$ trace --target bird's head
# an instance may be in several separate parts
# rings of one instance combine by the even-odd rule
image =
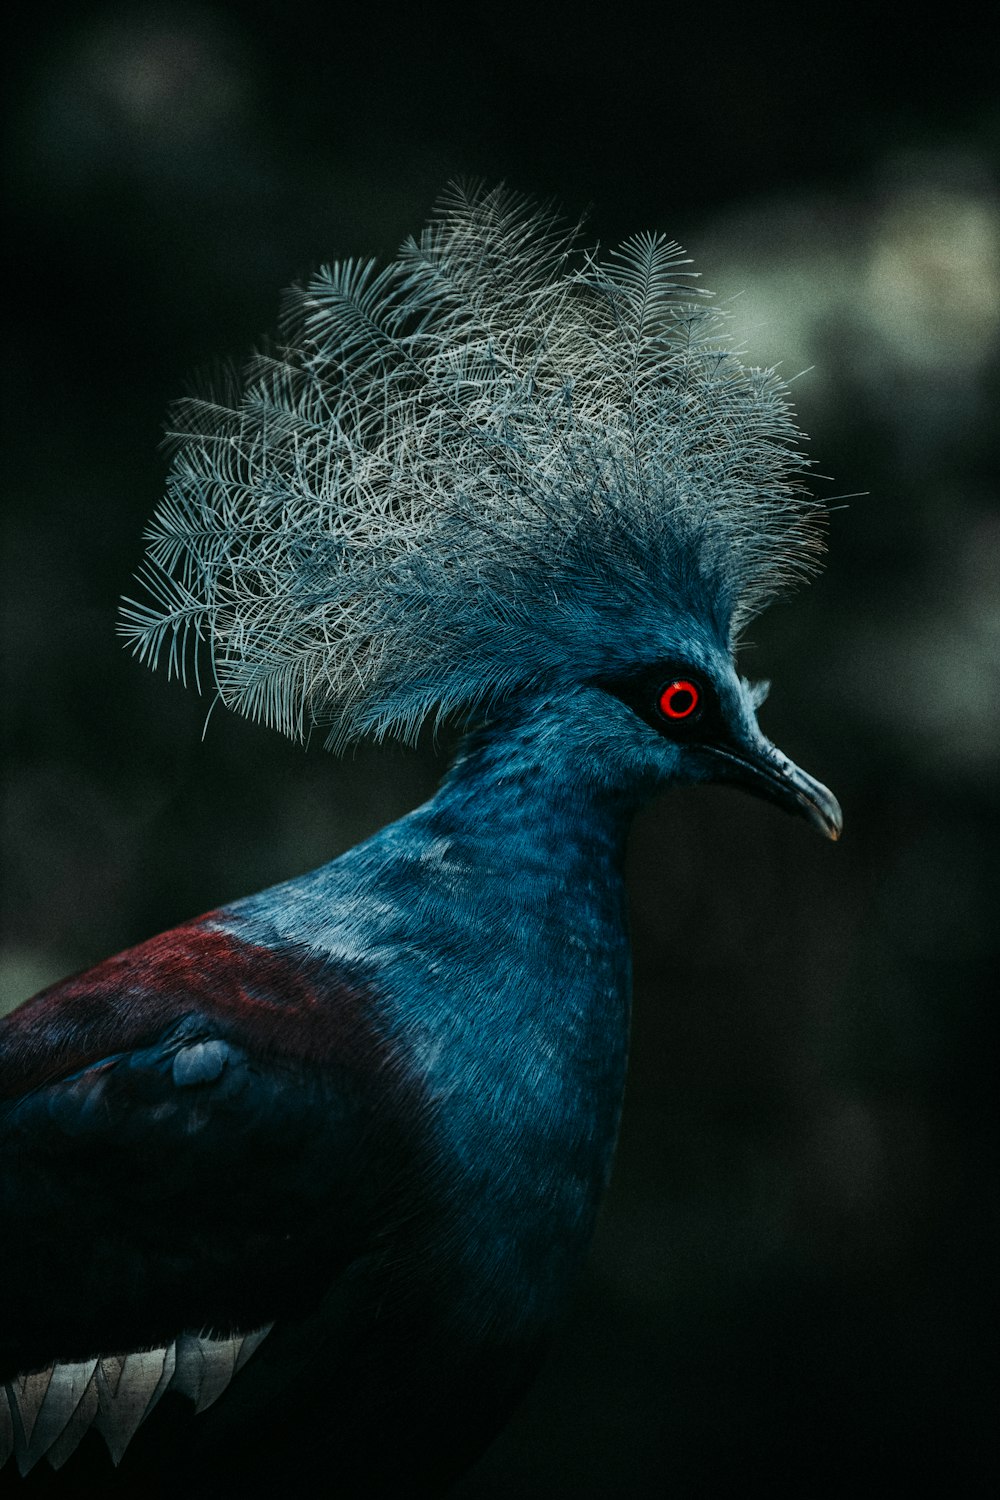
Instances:
[[[593,686],[625,708],[608,715],[616,736],[616,753],[602,761],[605,768],[616,761],[623,772],[675,783],[723,783],[735,786],[804,818],[827,837],[835,841],[843,830],[840,806],[828,788],[798,767],[761,732],[756,713],[768,694],[769,683],[752,683],[738,675],[728,653],[699,651],[688,647],[625,675],[601,681]]]
[[[212,682],[225,703],[301,739],[323,724],[335,749],[362,735],[413,737],[430,717],[459,714],[475,720],[534,704],[544,731],[584,778],[649,789],[668,781],[733,781],[808,818],[832,838],[841,828],[836,800],[769,743],[756,724],[761,694],[739,678],[734,655],[742,627],[779,591],[814,570],[821,545],[823,509],[802,486],[803,460],[785,386],[773,372],[745,367],[696,288],[678,247],[656,235],[637,236],[604,259],[582,252],[556,217],[501,190],[451,194],[428,229],[383,271],[352,261],[324,269],[288,297],[280,346],[254,360],[231,393],[181,408],[168,493],[148,534],[147,603],[126,604],[123,630],[140,656],[183,673],[208,655]]]
[[[520,739],[526,762],[549,767],[565,786],[574,785],[587,794],[602,788],[638,803],[670,785],[721,783],[737,787],[803,818],[828,838],[838,840],[842,829],[841,809],[830,790],[796,765],[771,742],[758,725],[758,711],[769,695],[769,682],[752,682],[739,674],[732,650],[697,618],[661,622],[662,644],[644,660],[573,681],[569,677],[542,688],[516,690],[487,714],[484,728],[505,747]]]

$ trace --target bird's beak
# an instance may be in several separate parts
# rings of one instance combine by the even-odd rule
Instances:
[[[805,818],[831,841],[839,839],[843,824],[842,813],[837,799],[829,789],[803,771],[780,752],[773,744],[762,737],[753,747],[704,746],[714,760],[723,762],[726,769],[719,774],[719,779],[737,783],[747,790]]]

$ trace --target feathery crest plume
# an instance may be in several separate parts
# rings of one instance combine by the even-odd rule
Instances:
[[[298,738],[325,724],[333,748],[365,733],[413,736],[428,715],[485,705],[515,687],[579,680],[657,657],[658,623],[670,609],[696,604],[729,638],[779,590],[817,566],[823,508],[805,493],[787,389],[773,372],[746,368],[727,345],[719,313],[708,310],[677,245],[653,234],[634,237],[604,259],[575,250],[575,235],[553,213],[501,189],[447,194],[428,228],[385,268],[350,260],[324,268],[286,297],[276,349],[256,355],[226,398],[186,401],[174,412],[176,453],[139,577],[152,602],[124,601],[122,631],[142,659],[184,676],[207,654],[218,694],[227,705]]]

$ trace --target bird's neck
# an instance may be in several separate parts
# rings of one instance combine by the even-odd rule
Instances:
[[[473,1300],[506,1278],[519,1326],[541,1325],[550,1316],[583,1252],[611,1163],[624,1087],[631,980],[623,865],[625,839],[636,798],[606,786],[587,785],[569,747],[549,740],[544,724],[526,722],[472,736],[432,801],[320,870],[229,909],[244,935],[271,944],[291,943],[320,955],[331,973],[369,976],[380,1023],[432,1111],[435,1148],[448,1163],[462,1211],[462,1255]],[[497,1245],[507,1246],[503,1263],[495,1261]]]
[[[437,835],[446,833],[476,852],[477,865],[502,867],[509,876],[537,880],[547,887],[564,890],[572,902],[585,898],[589,873],[599,872],[606,878],[621,871],[628,828],[642,795],[634,789],[616,787],[584,773],[571,744],[560,741],[559,726],[515,720],[511,723],[477,732],[469,738],[435,797],[415,816],[414,823]]]
[[[506,1315],[512,1327],[544,1326],[573,1277],[590,1236],[596,1207],[609,1175],[620,1115],[628,1047],[631,971],[623,868],[626,837],[636,798],[606,787],[585,785],[579,769],[531,726],[509,726],[502,737],[484,733],[468,743],[435,798],[396,829],[419,899],[421,926],[410,934],[416,1003],[400,1012],[409,1047],[439,1100],[438,1128],[477,1185],[475,1200],[466,1186],[461,1197],[464,1255],[478,1269],[469,1279],[469,1298],[494,1296],[500,1280],[514,1292]]]
[[[480,1025],[513,1038],[521,1022],[533,1031],[558,1025],[560,1012],[587,1009],[598,1028],[619,1013],[630,975],[623,868],[626,836],[640,793],[585,776],[571,744],[542,716],[525,713],[470,735],[433,799],[320,869],[227,909],[250,940],[308,946],[328,960],[390,979],[389,1007],[399,1006],[399,1023],[453,1032],[452,1015],[460,1017],[463,1034]]]

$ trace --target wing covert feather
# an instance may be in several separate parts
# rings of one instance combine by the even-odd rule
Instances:
[[[202,920],[124,954],[27,1002],[4,1026],[0,1130],[0,1213],[11,1228],[5,1244],[5,1283],[11,1293],[0,1339],[0,1381],[57,1360],[80,1361],[108,1352],[166,1345],[184,1331],[250,1332],[317,1295],[364,1244],[372,1198],[362,1143],[373,1137],[368,1078],[380,1077],[385,1108],[385,1056],[366,991],[334,967],[244,944]]]

